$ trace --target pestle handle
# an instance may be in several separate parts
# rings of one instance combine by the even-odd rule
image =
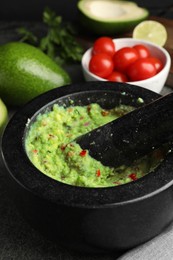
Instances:
[[[160,147],[161,145],[173,140],[173,92],[156,100],[151,103],[141,107],[113,121],[90,132],[77,138],[77,143],[84,149],[88,149],[91,156],[100,161],[105,165],[114,167],[119,166],[125,164],[125,165],[129,164],[135,160],[147,154],[153,150]]]

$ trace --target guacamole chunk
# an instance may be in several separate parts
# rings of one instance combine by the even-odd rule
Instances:
[[[31,161],[41,172],[58,181],[68,184],[77,186],[92,187],[109,187],[124,184],[138,179],[142,177],[152,170],[157,165],[160,160],[160,156],[158,157],[156,152],[136,162],[129,167],[123,165],[117,168],[112,168],[101,164],[101,163],[90,156],[88,150],[82,150],[80,146],[73,141],[76,137],[90,131],[119,117],[134,109],[133,107],[122,105],[108,110],[101,107],[97,104],[91,104],[87,106],[74,106],[66,107],[55,104],[52,109],[53,110],[38,115],[35,122],[31,124],[27,133],[25,145],[27,154]]]

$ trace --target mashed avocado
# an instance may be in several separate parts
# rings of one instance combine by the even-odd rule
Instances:
[[[98,161],[93,158],[91,158],[87,150],[82,150],[78,144],[72,141],[78,136],[115,119],[134,109],[129,106],[121,105],[113,109],[107,110],[103,109],[97,104],[91,104],[87,106],[75,106],[65,107],[55,104],[52,110],[43,114],[39,114],[35,122],[31,125],[27,135],[25,145],[27,154],[31,161],[41,172],[54,179],[71,185],[89,187],[107,187],[121,185],[138,179],[142,177],[152,170],[161,161],[156,150],[153,154],[138,161],[129,167],[123,166],[116,168],[112,168],[103,165]]]

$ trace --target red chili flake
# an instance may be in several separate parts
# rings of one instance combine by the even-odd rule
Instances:
[[[90,122],[86,122],[85,121],[84,126],[86,126],[90,125]]]
[[[138,180],[137,179],[136,173],[132,173],[129,175],[129,179],[130,177],[134,182],[134,180]]]
[[[38,152],[37,148],[36,150],[35,148],[33,151],[34,154],[37,154]]]
[[[107,116],[109,113],[109,111],[102,110],[101,112],[102,116]]]
[[[85,118],[82,116],[81,115],[80,120],[83,120]]]
[[[87,152],[86,150],[83,150],[78,154],[82,157],[86,156]]]
[[[65,150],[66,146],[67,145],[61,145],[60,149],[63,151]]]
[[[101,176],[101,172],[99,168],[96,172],[96,176],[99,177]]]

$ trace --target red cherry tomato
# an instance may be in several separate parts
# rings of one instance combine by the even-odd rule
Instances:
[[[110,75],[111,76],[107,77],[107,80],[111,81],[120,82],[127,82],[128,80],[127,76],[126,75],[122,73],[117,71],[113,71]]]
[[[135,48],[138,53],[139,57],[140,58],[146,58],[150,56],[150,52],[148,48],[145,46],[141,44],[140,44],[133,46],[134,50]]]
[[[133,81],[138,81],[146,79],[151,77],[155,75],[156,73],[156,69],[154,63],[148,58],[142,58],[144,59],[139,59],[137,60],[133,63],[127,68],[127,74],[130,80]]]
[[[115,52],[115,45],[112,39],[108,37],[101,37],[97,39],[94,43],[93,47],[92,54],[105,53],[111,56],[112,58]]]
[[[126,73],[125,72],[126,70],[129,65],[134,62],[139,58],[137,51],[134,48],[130,47],[124,47],[122,48],[116,52],[113,58],[114,62],[114,66],[115,70]]]
[[[153,57],[149,57],[149,59],[152,63],[153,61],[153,65],[154,64],[156,68],[156,69],[157,74],[159,72],[163,69],[163,64],[160,59],[157,58],[152,56]]]
[[[112,73],[114,65],[113,64],[112,58],[108,55],[104,53],[98,53],[100,54],[93,55],[90,60],[89,65],[89,70],[96,75],[103,78],[107,77]]]

